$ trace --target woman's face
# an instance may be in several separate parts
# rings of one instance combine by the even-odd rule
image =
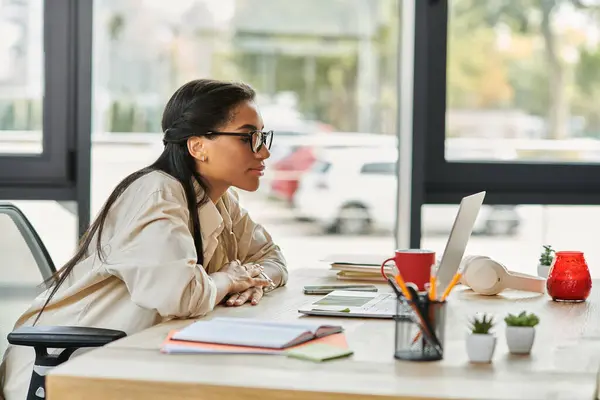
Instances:
[[[188,142],[190,153],[196,160],[196,165],[201,176],[207,180],[213,193],[218,193],[218,197],[232,186],[248,191],[256,191],[259,186],[260,177],[264,175],[264,162],[270,155],[269,151],[265,145],[255,154],[251,148],[251,132],[264,130],[264,124],[255,102],[248,101],[242,103],[233,110],[227,123],[214,131],[221,132],[247,134],[248,136],[215,135],[213,139],[202,137],[190,138]]]

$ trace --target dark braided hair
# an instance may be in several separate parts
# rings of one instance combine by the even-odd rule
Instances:
[[[187,139],[194,136],[200,136],[221,126],[230,120],[234,108],[244,101],[252,101],[255,97],[255,91],[247,84],[204,79],[200,79],[186,83],[175,92],[165,106],[161,123],[164,134],[163,143],[165,147],[162,153],[154,163],[129,175],[119,183],[108,198],[98,216],[83,235],[75,255],[45,283],[51,286],[52,290],[34,323],[35,324],[52,298],[74,268],[86,255],[93,237],[97,234],[96,249],[101,261],[106,261],[101,242],[103,227],[111,207],[119,197],[134,181],[153,171],[162,171],[172,176],[180,182],[184,188],[190,217],[198,264],[204,265],[203,249],[197,208],[208,201],[208,185],[197,172],[194,159],[187,150]],[[204,197],[198,202],[194,187],[194,180],[204,189]]]

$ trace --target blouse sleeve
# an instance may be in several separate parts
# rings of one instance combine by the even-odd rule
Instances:
[[[265,228],[253,221],[247,211],[240,206],[238,196],[235,191],[230,191],[229,202],[228,208],[232,221],[233,231],[238,242],[238,257],[242,263],[259,263],[263,265],[269,264],[278,268],[281,272],[282,279],[281,286],[286,284],[288,277],[286,262],[280,247],[275,244],[272,238]]]
[[[128,226],[118,260],[111,260],[104,266],[109,273],[121,279],[127,287],[133,302],[143,308],[154,309],[163,317],[189,318],[204,315],[211,311],[215,306],[217,290],[214,282],[201,265],[197,265],[197,255],[192,234],[189,228],[189,214],[184,198],[180,199],[174,194],[160,190],[153,193]]]

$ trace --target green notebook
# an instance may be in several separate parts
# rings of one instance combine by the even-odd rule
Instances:
[[[353,351],[349,349],[334,346],[322,343],[314,343],[305,345],[286,351],[286,355],[290,357],[312,361],[319,362],[335,359],[352,355]]]

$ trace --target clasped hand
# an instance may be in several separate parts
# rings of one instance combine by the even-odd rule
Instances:
[[[264,293],[262,287],[269,286],[270,282],[267,279],[257,278],[263,271],[263,267],[257,264],[246,264],[242,265],[237,259],[225,265],[220,271],[228,274],[231,279],[231,284],[228,297],[225,304],[229,306],[239,306],[244,304],[249,301],[253,305],[257,305]]]

